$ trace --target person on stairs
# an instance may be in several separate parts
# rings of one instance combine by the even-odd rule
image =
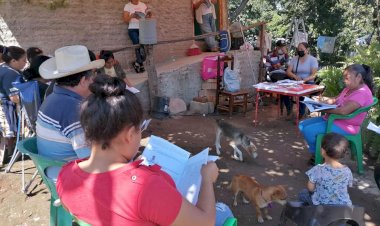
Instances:
[[[138,0],[130,0],[124,7],[124,13],[123,17],[125,22],[128,23],[128,34],[134,46],[135,45],[139,44],[139,20],[141,19],[141,15],[145,15],[145,18],[151,18],[152,12],[148,8],[145,3]],[[143,63],[145,61],[146,57],[145,51],[143,46],[135,48],[136,61],[132,63],[133,68],[135,69],[136,73],[140,73],[145,71]]]

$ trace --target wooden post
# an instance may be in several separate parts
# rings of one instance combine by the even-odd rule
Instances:
[[[155,64],[153,55],[154,45],[145,45],[146,57],[146,69],[148,76],[149,99],[150,101],[150,111],[153,111],[154,99],[155,96],[158,95],[158,77]]]
[[[229,26],[228,21],[228,0],[218,0],[219,8],[219,30],[227,30]]]
[[[265,39],[264,41],[265,35],[265,23],[263,23],[259,26],[260,28],[260,32],[259,36],[260,40],[260,49],[261,57],[259,65],[259,79],[258,79],[260,82],[265,81],[264,74],[264,68],[263,61],[265,45]]]

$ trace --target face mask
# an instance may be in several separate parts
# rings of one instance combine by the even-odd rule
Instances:
[[[280,49],[277,51],[279,55],[280,55],[284,54],[283,50]]]
[[[301,57],[305,56],[305,51],[297,51],[299,57]]]

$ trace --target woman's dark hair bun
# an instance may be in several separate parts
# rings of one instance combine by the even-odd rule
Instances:
[[[100,97],[105,97],[118,96],[125,95],[126,91],[126,86],[125,82],[121,79],[116,77],[111,77],[107,75],[103,74],[101,74],[96,76],[93,82],[89,87],[90,90],[95,96]]]
[[[367,64],[362,64],[362,66],[367,73],[371,71],[371,70],[370,66],[366,65]]]

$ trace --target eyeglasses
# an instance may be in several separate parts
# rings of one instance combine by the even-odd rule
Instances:
[[[142,132],[146,130],[149,125],[149,123],[150,123],[152,119],[148,119],[146,120],[145,120],[141,123],[140,128],[141,133]]]

